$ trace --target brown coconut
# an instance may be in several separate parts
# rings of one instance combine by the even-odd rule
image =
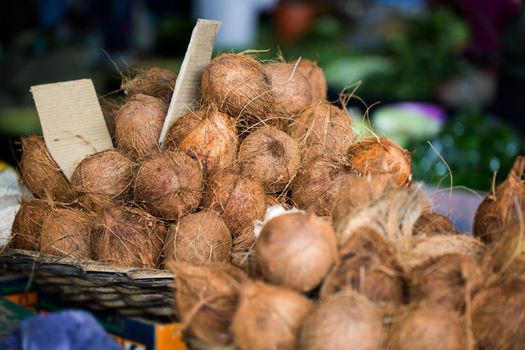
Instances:
[[[211,61],[204,69],[201,82],[201,91],[203,100],[208,104],[216,104],[220,111],[236,119],[241,126],[247,126],[259,123],[265,123],[268,119],[275,118],[276,113],[274,95],[272,91],[271,78],[260,63],[250,56],[241,54],[222,54]]]
[[[465,324],[457,312],[436,304],[426,303],[424,304],[413,304],[406,308],[400,310],[393,318],[389,329],[386,347],[390,350],[440,350],[444,349],[451,350],[463,350],[468,349],[467,333]]]
[[[114,149],[110,149],[89,156],[81,161],[74,171],[71,178],[71,184],[72,188],[78,195],[82,203],[89,209],[96,210],[106,206],[113,201],[123,200],[129,197],[135,165],[134,162],[121,151]]]
[[[42,226],[41,233],[40,249],[41,253],[61,256],[79,258],[91,258],[91,252],[90,248],[91,240],[91,233],[93,225],[93,215],[77,209],[69,208],[60,208],[56,207],[51,209]]]
[[[313,103],[323,100],[326,100],[327,94],[327,84],[324,72],[317,64],[316,62],[308,59],[301,58],[301,59],[294,61],[290,62],[290,64],[295,65],[297,70],[301,73],[307,78],[310,88]]]
[[[525,342],[525,282],[516,280],[505,283],[496,285],[480,292],[474,299],[472,305],[472,328],[475,339],[480,349],[503,350],[514,350],[523,349]]]
[[[286,116],[293,116],[309,106],[312,100],[309,83],[307,79],[295,66],[296,65],[280,62],[264,64],[264,68],[269,75],[271,80],[271,84],[275,100],[275,104]]]
[[[167,229],[161,221],[139,208],[128,206],[115,206],[106,208],[99,212],[93,232],[91,244],[94,260],[119,266],[155,269],[161,267],[162,257],[162,250],[166,237]]]
[[[316,159],[305,164],[293,181],[291,187],[291,198],[298,208],[312,210],[317,214],[321,216],[327,216],[331,214],[333,204],[342,184],[346,182],[351,176],[350,167],[341,158],[334,156],[325,156]]]
[[[168,238],[165,250],[165,256],[166,266],[170,261],[190,263],[196,265],[210,261],[225,262],[230,262],[232,251],[232,238],[230,232],[221,217],[215,211],[204,211],[187,215],[181,218],[177,223],[172,225],[168,232]]]
[[[302,321],[309,311],[311,306],[311,301],[300,294],[289,289],[270,285],[260,282],[248,282],[241,285],[240,301],[232,323],[232,332],[236,348],[243,350],[264,350],[268,349],[295,350],[299,331]]]
[[[167,103],[171,100],[177,77],[177,74],[169,70],[156,67],[145,69],[139,72],[134,78],[130,79],[125,78],[122,82],[121,88],[127,96],[131,96],[138,94],[142,94],[152,96],[161,99]]]
[[[160,153],[155,153],[144,159],[137,172],[134,187],[134,195],[136,202],[153,215],[168,220],[175,220],[182,216],[191,212],[197,208],[202,197],[203,183],[203,174],[199,166],[198,162],[182,152],[173,150]]]
[[[167,104],[158,98],[142,94],[134,94],[119,110],[115,122],[115,138],[118,148],[135,157],[141,158],[158,149],[159,138],[167,111]]]
[[[177,314],[192,335],[209,346],[222,346],[231,344],[233,340],[230,331],[231,323],[239,301],[239,286],[248,279],[242,271],[228,264],[220,263],[209,263],[205,265],[197,266],[180,263],[174,263],[169,265],[175,277],[175,302]]]
[[[280,192],[285,190],[296,175],[299,169],[301,161],[301,157],[298,145],[296,141],[284,132],[272,126],[265,126],[257,129],[248,135],[241,145],[238,154],[238,158],[244,173],[254,177],[259,178],[262,182],[266,192],[271,193]]]
[[[60,202],[69,202],[74,199],[74,195],[70,187],[70,183],[51,156],[47,148],[43,137],[37,136],[28,136],[21,139],[22,147],[22,154],[20,162],[20,170],[22,179],[34,196],[43,199],[50,199]]]
[[[263,187],[259,179],[244,175],[234,168],[228,168],[220,171],[210,178],[206,185],[202,203],[205,209],[211,209],[217,211],[221,216],[232,234],[233,238],[237,237],[244,228],[253,224],[254,220],[263,218],[266,207],[266,199]]]
[[[525,169],[525,156],[519,156],[515,161],[513,167],[509,173],[505,181],[495,188],[491,193],[487,195],[478,208],[474,219],[473,232],[476,237],[478,237],[486,243],[489,243],[499,238],[496,232],[501,233],[500,227],[516,219],[525,212],[525,184],[523,180]]]
[[[429,259],[409,272],[409,286],[410,302],[417,302],[426,300],[457,311],[461,313],[465,311],[466,302],[472,298],[481,288],[484,282],[484,275],[479,263],[467,256],[459,254],[448,254]]]
[[[373,350],[381,348],[383,333],[383,319],[382,314],[378,307],[363,296],[349,290],[345,290],[332,295],[316,304],[303,322],[298,342],[298,350],[345,350],[350,348],[357,350]]]
[[[214,105],[205,109],[193,112],[189,112],[178,120],[174,124],[170,129],[165,140],[165,149],[172,149],[177,148],[198,160],[203,170],[205,175],[212,174],[219,170],[230,166],[234,164],[236,157],[238,142],[235,125],[234,121],[225,114],[218,111]]]
[[[327,155],[334,156],[343,156],[350,145],[352,144],[353,138],[350,116],[346,112],[327,102],[318,102],[312,104],[301,112],[292,122],[289,128],[289,134],[298,141],[301,148],[302,157],[304,161],[309,161],[314,159],[319,156]]]
[[[243,229],[237,237],[233,240],[232,245],[232,264],[238,267],[247,273],[251,277],[256,277],[258,274],[256,270],[255,251],[255,247],[256,237],[255,237],[253,225],[250,225]]]
[[[112,140],[115,141],[115,120],[119,110],[122,104],[121,102],[115,99],[105,98],[100,98],[99,100],[101,108],[106,124],[107,128]]]
[[[320,294],[320,298],[325,298],[342,290],[351,289],[364,294],[370,301],[390,306],[403,304],[404,300],[405,281],[403,272],[397,260],[394,246],[375,231],[364,228],[352,235],[344,245],[339,249],[340,261],[330,272],[323,282]]]
[[[40,250],[40,244],[41,230],[44,222],[51,209],[49,203],[43,200],[22,200],[18,212],[16,213],[12,227],[12,236],[10,244],[13,248],[20,249],[38,251]]]
[[[503,226],[496,231],[492,231],[501,238],[489,245],[489,253],[484,260],[484,264],[488,267],[490,271],[495,273],[497,277],[503,277],[507,278],[514,276],[522,279],[520,272],[525,271],[523,268],[525,264],[525,231],[523,223],[517,220]]]
[[[335,234],[330,224],[311,213],[300,213],[285,214],[272,219],[263,227],[255,247],[257,268],[265,279],[272,283],[290,288],[300,292],[307,292],[318,286],[329,270],[338,261]]]
[[[408,185],[412,179],[412,170],[410,153],[391,140],[386,137],[372,136],[361,140],[351,145],[348,149],[346,154],[353,170],[360,174],[388,174],[392,175],[397,184],[401,186]]]
[[[450,219],[443,215],[439,213],[435,212],[423,212],[414,225],[413,234],[419,236],[426,236],[428,237],[436,235],[456,235],[460,234],[456,229],[454,225]]]

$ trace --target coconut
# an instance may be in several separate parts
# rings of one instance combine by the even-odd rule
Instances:
[[[205,68],[202,75],[201,88],[203,100],[208,104],[215,103],[220,111],[235,118],[239,124],[246,126],[261,122],[265,122],[269,119],[276,117],[275,102],[271,84],[271,78],[260,63],[250,56],[241,54],[222,54],[211,61]]]
[[[254,220],[262,218],[266,207],[264,190],[259,180],[250,176],[242,175],[236,168],[228,168],[220,171],[210,178],[207,184],[202,203],[204,208],[218,211],[235,239],[245,227],[252,225]]]
[[[159,148],[158,144],[161,131],[167,111],[167,104],[160,99],[151,96],[140,94],[134,94],[119,110],[115,122],[115,138],[117,146],[125,152],[130,154],[138,158],[141,158]]]
[[[241,287],[239,304],[232,323],[232,332],[235,344],[238,349],[244,350],[273,349],[292,350],[296,349],[297,338],[302,321],[309,311],[311,306],[311,301],[297,292],[284,288],[270,285],[260,282],[246,282]]]
[[[154,269],[160,267],[163,246],[166,239],[166,228],[163,223],[143,210],[139,208],[128,206],[112,206],[104,209],[98,214],[92,236],[92,251],[95,260],[119,266],[127,267],[148,268]]]
[[[443,215],[439,213],[435,212],[423,212],[414,225],[413,234],[419,236],[426,236],[428,237],[436,235],[456,235],[460,234],[456,229],[454,225],[450,219]]]
[[[381,348],[383,333],[382,325],[383,321],[382,314],[379,309],[365,297],[349,290],[345,290],[330,296],[316,304],[303,322],[298,343],[298,349],[303,350],[345,350],[350,348],[357,350],[371,350]]]
[[[326,102],[318,102],[305,109],[294,119],[289,128],[289,132],[292,137],[298,141],[301,148],[302,157],[304,161],[309,161],[323,155],[343,156],[348,148],[351,144],[353,139],[350,116],[344,111]]]
[[[230,265],[222,263],[209,263],[205,265],[197,266],[179,263],[169,265],[175,276],[175,298],[176,310],[179,317],[193,336],[210,346],[229,345],[232,341],[230,326],[239,301],[239,286],[248,279],[242,271]]]
[[[269,75],[271,80],[271,84],[275,100],[275,104],[286,116],[292,116],[298,113],[308,106],[309,106],[312,100],[309,83],[306,77],[298,70],[297,70],[295,65],[279,62],[264,64],[264,68]]]
[[[121,88],[127,96],[132,96],[136,94],[143,94],[159,98],[168,103],[171,99],[177,78],[177,74],[169,70],[156,67],[151,68],[140,71],[133,79],[123,79]]]
[[[197,208],[202,197],[203,183],[203,175],[201,170],[197,161],[180,151],[164,151],[166,152],[152,154],[143,161],[138,170],[135,178],[134,191],[135,200],[151,214],[167,220],[175,220],[184,215],[191,212]]]
[[[40,239],[42,226],[51,208],[47,202],[43,200],[22,200],[18,212],[16,213],[12,227],[12,237],[10,243],[13,248],[37,251],[40,251]]]
[[[311,213],[303,213],[299,212],[279,216],[271,220],[264,226],[256,243],[255,249],[257,266],[264,278],[270,282],[290,288],[300,292],[307,292],[319,285],[337,259],[336,239],[334,231],[330,224]]]
[[[40,251],[45,254],[50,254],[58,256],[62,256],[80,258],[91,258],[91,252],[90,247],[93,222],[93,216],[81,210],[70,208],[61,208],[55,207],[50,210],[42,226],[40,242]]]
[[[118,101],[114,99],[104,98],[100,98],[99,102],[100,102],[101,109],[106,123],[107,128],[112,140],[115,141],[115,120],[121,105]]]
[[[461,313],[465,311],[466,299],[470,300],[472,296],[480,290],[484,282],[484,277],[483,272],[478,262],[467,256],[459,254],[446,254],[428,260],[412,269],[409,273],[409,290],[411,302],[417,302],[425,300],[453,309]]]
[[[525,282],[516,280],[493,286],[482,291],[474,298],[472,305],[472,330],[477,343],[480,349],[516,350],[522,349],[525,342]]]
[[[353,170],[360,174],[391,174],[398,185],[404,186],[410,183],[412,179],[412,175],[411,158],[409,152],[400,147],[397,143],[385,137],[372,136],[361,140],[351,145],[348,149],[346,154]]]
[[[468,349],[467,344],[467,340],[466,327],[459,315],[454,311],[436,304],[427,303],[429,304],[414,304],[404,309],[401,309],[393,318],[389,329],[387,343],[386,347],[390,350],[419,350],[423,349],[428,350],[440,350],[444,349],[451,350],[463,350]]]
[[[251,277],[257,277],[258,274],[256,270],[255,254],[254,250],[255,246],[256,237],[254,233],[254,229],[251,225],[243,229],[237,237],[233,240],[232,247],[232,264],[238,267],[243,270]]]
[[[214,105],[203,110],[199,110],[195,112],[189,112],[174,123],[167,135],[165,141],[165,149],[172,149],[177,148],[198,160],[202,167],[205,175],[212,174],[220,169],[228,167],[234,164],[236,157],[238,141],[234,122],[225,114],[218,111]]]
[[[297,173],[300,165],[301,158],[299,148],[297,142],[287,134],[271,126],[265,126],[257,129],[248,135],[241,145],[239,151],[238,158],[244,173],[257,178],[261,180],[266,191],[270,193],[280,192],[285,190]]]
[[[34,196],[38,198],[46,199],[48,198],[60,202],[71,202],[75,196],[71,190],[69,182],[59,167],[52,158],[47,148],[43,137],[36,136],[22,137],[22,154],[20,162],[20,168],[22,179]]]
[[[301,59],[290,62],[290,64],[296,66],[296,70],[303,74],[307,79],[309,84],[312,97],[312,102],[317,102],[322,100],[326,100],[327,94],[327,84],[324,72],[317,64],[316,62],[305,58],[301,58]]]
[[[74,171],[71,178],[71,183],[72,189],[80,196],[80,201],[88,208],[95,210],[107,205],[112,201],[125,199],[130,193],[132,178],[134,174],[134,162],[121,151],[110,149],[89,156],[81,161]]]
[[[322,286],[320,294],[321,298],[325,298],[341,290],[352,289],[365,295],[371,301],[391,306],[403,304],[405,284],[402,270],[396,259],[395,248],[379,234],[365,228],[353,234],[343,246],[339,249],[340,261],[331,271],[325,279]]]
[[[488,266],[491,271],[508,279],[510,277],[515,276],[521,278],[520,274],[523,270],[525,262],[525,231],[522,223],[518,220],[517,220],[503,226],[499,229],[492,232],[499,237],[500,237],[498,241],[492,243],[489,247],[490,249],[484,262],[486,266]]]
[[[496,240],[499,236],[495,235],[495,232],[502,233],[499,228],[505,224],[517,218],[525,212],[525,185],[522,179],[525,171],[525,156],[520,156],[515,160],[514,164],[505,181],[498,186],[483,200],[478,208],[474,218],[473,233],[486,243]]]
[[[333,204],[336,197],[342,184],[346,182],[351,176],[349,166],[337,156],[325,156],[316,159],[307,163],[300,171],[293,181],[291,188],[291,198],[299,208],[312,210],[317,214],[321,216],[327,216],[331,214]]]
[[[187,215],[183,217],[175,224],[171,226],[168,232],[168,238],[165,250],[165,256],[166,266],[171,261],[185,262],[196,265],[204,263],[208,261],[217,261],[228,262],[231,260],[232,246],[232,237],[226,225],[220,216],[215,211],[203,211],[201,212]]]

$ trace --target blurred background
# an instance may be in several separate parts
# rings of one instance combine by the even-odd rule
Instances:
[[[238,52],[248,49],[262,50],[257,55],[265,61],[281,55],[288,60],[303,57],[316,60],[326,73],[332,101],[338,101],[341,92],[353,94],[347,106],[359,137],[366,135],[371,126],[393,138],[413,152],[415,178],[431,185],[450,186],[449,166],[453,174],[453,185],[480,191],[489,191],[495,171],[499,182],[505,176],[516,156],[525,150],[522,136],[525,131],[522,104],[525,99],[525,12],[521,0],[261,0],[199,0],[187,1],[165,0],[28,0],[3,2],[0,14],[0,159],[16,166],[18,138],[23,135],[41,132],[30,90],[30,85],[82,78],[92,78],[100,96],[119,94],[121,77],[140,67],[158,66],[178,71],[196,18],[220,19],[223,24],[216,43],[216,52]]]

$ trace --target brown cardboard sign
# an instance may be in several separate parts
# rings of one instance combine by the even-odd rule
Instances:
[[[174,91],[160,137],[160,142],[161,146],[168,131],[171,126],[187,109],[200,95],[200,83],[203,70],[206,65],[210,62],[216,35],[222,22],[211,20],[199,19],[193,30],[191,38],[180,70],[178,74]]]
[[[112,142],[101,109],[93,83],[89,78],[79,80],[32,86],[31,91],[33,95],[41,124],[45,141],[51,155],[69,180],[75,168],[81,160],[90,155],[113,147]]]

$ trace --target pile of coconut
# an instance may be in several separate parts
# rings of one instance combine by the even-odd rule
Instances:
[[[412,179],[410,153],[385,136],[373,136],[355,141],[349,113],[326,100],[327,87],[323,71],[311,60],[263,63],[246,54],[223,54],[212,60],[204,70],[201,83],[201,99],[173,124],[161,147],[159,137],[177,75],[161,69],[148,69],[121,84],[126,96],[121,100],[102,100],[102,109],[116,148],[88,156],[77,167],[69,182],[51,157],[41,136],[22,139],[21,178],[35,198],[24,199],[13,225],[12,247],[54,255],[90,259],[120,266],[171,270],[175,277],[176,313],[196,347],[255,349],[522,349],[525,343],[525,245],[525,187],[523,180],[525,158],[518,158],[506,181],[492,191],[479,207],[474,224],[474,236],[460,234],[448,218],[433,211],[430,202]]]

